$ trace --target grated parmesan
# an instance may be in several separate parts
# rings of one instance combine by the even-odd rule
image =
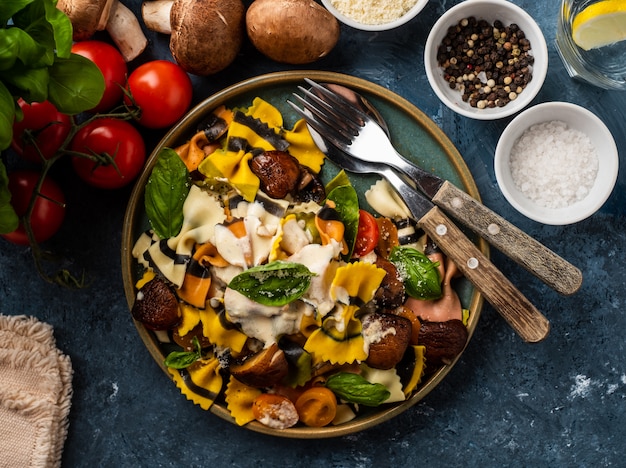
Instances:
[[[418,0],[331,0],[332,5],[342,14],[353,19],[359,23],[366,24],[384,24],[398,19],[408,12],[411,8],[417,4]]]
[[[513,182],[522,193],[540,206],[553,209],[566,207],[582,200],[588,195],[595,182],[599,164],[598,155],[588,136],[581,132],[570,128],[562,121],[550,121],[532,126],[517,139],[512,148],[509,163]]]

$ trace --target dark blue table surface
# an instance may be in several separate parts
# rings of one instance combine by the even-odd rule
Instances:
[[[417,18],[397,30],[383,33],[361,32],[342,26],[340,43],[329,56],[309,67],[349,74],[383,85],[415,104],[449,136],[467,162],[485,203],[583,270],[584,284],[578,293],[568,298],[557,294],[493,249],[493,262],[544,312],[553,325],[549,338],[538,344],[525,344],[487,304],[468,348],[446,379],[430,395],[399,417],[361,433],[328,440],[295,440],[269,437],[232,425],[188,402],[153,361],[132,324],[122,286],[120,256],[121,226],[130,188],[112,193],[89,188],[66,176],[69,184],[67,220],[60,233],[46,246],[63,256],[62,265],[84,271],[91,286],[78,292],[49,285],[38,278],[28,250],[0,240],[0,313],[32,315],[53,325],[59,348],[71,356],[74,369],[74,395],[62,464],[68,467],[91,466],[238,466],[474,466],[624,466],[626,453],[626,295],[625,228],[626,178],[621,172],[612,196],[597,214],[577,224],[559,227],[537,224],[514,211],[503,197],[496,183],[492,163],[497,138],[510,119],[488,122],[471,120],[457,115],[440,103],[428,84],[423,67],[423,50],[428,32],[438,17],[459,1],[431,1]],[[541,26],[548,42],[550,65],[545,85],[532,104],[556,100],[573,102],[592,110],[606,123],[616,139],[622,164],[626,150],[626,93],[598,89],[569,78],[553,46],[559,1],[516,0]],[[228,85],[263,73],[298,68],[273,63],[246,45],[234,65],[216,76],[193,79],[196,103]],[[156,58],[170,59],[166,37],[147,32],[152,45],[132,66]],[[145,133],[150,149],[162,133]],[[124,2],[139,13],[140,0]]]

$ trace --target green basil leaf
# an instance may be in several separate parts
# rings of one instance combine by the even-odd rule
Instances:
[[[45,16],[47,22],[51,25],[53,32],[56,51],[57,56],[61,58],[69,58],[71,55],[71,49],[73,42],[73,30],[71,22],[65,13],[56,7],[56,1],[48,0],[44,0]]]
[[[0,159],[0,234],[4,234],[12,232],[18,227],[19,223],[18,217],[10,203],[11,198],[11,194],[8,188],[8,177],[4,163]]]
[[[252,300],[261,304],[271,306],[280,306],[285,305],[301,297],[310,286],[311,277],[316,276],[307,267],[299,263],[280,261],[276,261],[253,267],[246,270],[233,278],[227,286]]]
[[[330,193],[334,189],[341,186],[346,186],[352,185],[344,169],[338,172],[336,176],[326,184],[325,189],[326,193]]]
[[[359,216],[359,206],[358,195],[355,189],[350,185],[340,185],[329,192],[327,198],[335,203],[335,209],[338,213],[344,225],[344,238],[348,246],[349,252],[343,257],[347,259],[351,258],[358,232]]]
[[[439,262],[433,262],[423,253],[416,249],[408,247],[397,246],[392,249],[389,259],[396,267],[400,275],[404,282],[407,294],[414,298],[424,300],[432,300],[440,298],[442,294],[440,274],[438,270]]]
[[[341,373],[331,375],[326,382],[326,387],[333,391],[339,397],[349,402],[373,407],[378,406],[386,401],[391,395],[389,391],[383,384],[377,383],[372,383],[368,381],[360,375],[346,372],[339,372]]]
[[[33,0],[13,0],[11,1],[6,1],[0,2],[0,24],[5,24],[16,14],[27,6],[33,2]]]
[[[158,155],[156,163],[148,180],[145,190],[145,207],[148,218],[154,232],[162,239],[173,237],[179,233],[183,223],[183,205],[190,188],[190,176],[186,166],[175,151],[165,147]]]
[[[18,60],[23,64],[30,66],[38,63],[41,57],[45,55],[46,51],[46,47],[40,44],[24,30],[17,28],[11,28],[7,29],[0,29],[0,71],[7,70],[14,66]]]
[[[104,78],[101,71],[91,60],[76,54],[72,54],[68,59],[57,57],[53,65],[49,68],[50,78],[48,93],[49,99],[57,108],[60,112],[68,114],[76,114],[95,107],[102,97],[105,87]]]
[[[201,358],[201,349],[198,338],[194,335],[192,342],[194,346],[194,351],[176,351],[169,353],[163,363],[168,367],[176,369],[183,369],[188,367]]]
[[[49,79],[48,68],[44,67],[36,68],[28,68],[18,62],[10,71],[4,72],[0,72],[0,77],[3,82],[11,87],[14,95],[18,95],[28,102],[42,102],[48,99],[48,89]]]
[[[0,151],[1,151],[9,147],[12,139],[13,132],[12,128],[15,116],[15,102],[13,97],[4,84],[0,81]]]

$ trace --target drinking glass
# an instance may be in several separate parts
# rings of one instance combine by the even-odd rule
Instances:
[[[576,45],[572,37],[572,24],[576,14],[592,4],[603,0],[562,0],[557,26],[556,41],[557,50],[570,76],[574,78],[583,80],[596,86],[606,89],[626,90],[626,40],[602,47],[586,51]]]

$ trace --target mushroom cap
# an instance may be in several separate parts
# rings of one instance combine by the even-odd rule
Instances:
[[[216,73],[222,70],[232,63],[241,49],[245,32],[245,8],[241,0],[176,0],[172,6],[170,17],[171,29],[170,48],[172,55],[178,64],[186,71],[193,74],[204,76]]]
[[[77,41],[89,39],[96,31],[104,29],[113,3],[118,0],[58,0],[57,7],[67,15],[71,22],[73,27],[73,39]]]

